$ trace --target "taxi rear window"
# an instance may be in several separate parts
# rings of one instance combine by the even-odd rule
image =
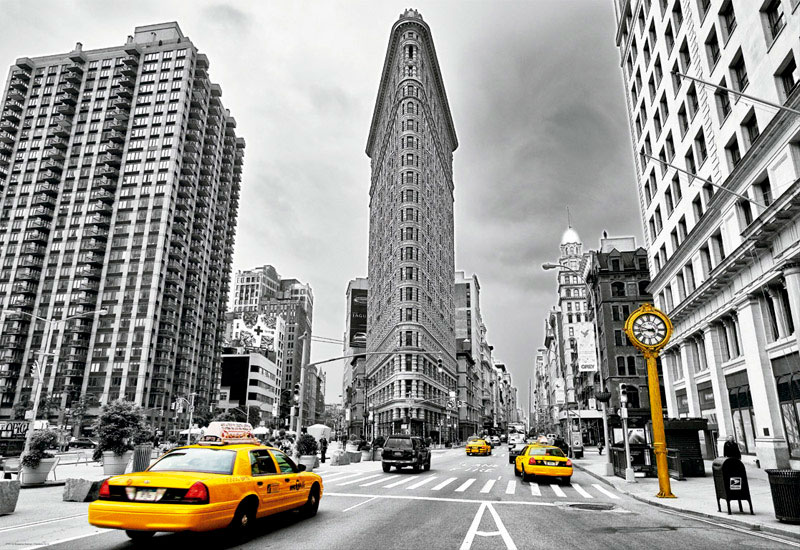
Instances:
[[[198,448],[186,448],[177,450],[167,454],[150,467],[148,471],[181,471],[226,474],[232,474],[237,452],[229,450]]]
[[[533,447],[529,449],[529,456],[552,456],[563,457],[565,456],[561,449],[555,448],[551,448]]]
[[[472,445],[485,445],[485,440],[475,440],[469,443]]]

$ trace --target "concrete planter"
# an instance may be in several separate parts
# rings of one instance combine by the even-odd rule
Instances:
[[[376,461],[380,461],[382,460],[382,456],[383,448],[375,448],[373,452],[373,460]]]
[[[68,478],[65,483],[62,500],[69,502],[92,502],[99,497],[99,490],[104,480],[94,481],[77,478]]]
[[[39,466],[35,468],[30,468],[25,466],[21,466],[19,478],[20,483],[24,486],[29,485],[41,485],[45,483],[49,474],[57,462],[57,458],[43,458],[40,462]]]
[[[20,489],[20,482],[17,480],[0,480],[0,515],[10,514],[14,512],[16,507]]]
[[[362,450],[361,453],[361,461],[365,461],[364,462],[373,460],[372,459],[372,451],[370,450]]]
[[[342,466],[349,465],[350,461],[349,457],[346,452],[336,451],[331,456],[331,466]]]
[[[117,455],[112,451],[103,451],[103,471],[106,476],[120,475],[124,473],[128,464],[133,456],[133,450],[127,451],[121,455]]]
[[[316,455],[300,455],[298,463],[303,465],[306,467],[306,471],[313,471],[316,461]]]
[[[359,463],[361,460],[361,452],[359,451],[347,451],[346,455],[347,454],[349,458],[351,463]]]
[[[350,452],[357,452],[358,450],[358,446],[357,444],[347,443],[346,446],[345,451],[349,453]]]

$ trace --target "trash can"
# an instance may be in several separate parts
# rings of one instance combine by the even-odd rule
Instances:
[[[743,512],[742,501],[746,500],[749,504],[751,515],[754,515],[746,470],[741,460],[735,458],[721,457],[713,461],[712,468],[718,511],[721,512],[720,499],[726,500],[727,505],[728,515],[731,515],[730,500],[738,501],[740,512]]]
[[[135,446],[133,459],[132,472],[140,472],[144,471],[149,467],[153,448],[152,444],[140,444]]]
[[[778,520],[782,522],[793,523],[800,523],[800,470],[782,469],[767,469],[766,471],[769,480],[775,515]]]

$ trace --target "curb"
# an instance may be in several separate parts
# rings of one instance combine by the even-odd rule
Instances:
[[[750,523],[730,517],[721,517],[714,515],[687,509],[668,506],[650,498],[641,496],[628,491],[623,488],[612,483],[603,476],[592,471],[583,466],[573,463],[578,469],[606,484],[612,487],[616,490],[638,501],[667,510],[676,511],[700,518],[712,519],[720,523],[727,524],[752,531],[758,531],[781,536],[795,540],[800,540],[800,533],[789,531],[776,527],[759,523]]]

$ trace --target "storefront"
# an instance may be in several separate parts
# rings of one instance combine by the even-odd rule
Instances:
[[[755,436],[755,422],[751,395],[746,370],[726,376],[726,384],[728,392],[735,435],[736,440],[743,454],[756,455]]]
[[[676,397],[678,413],[678,418],[685,418],[689,417],[689,407],[688,402],[687,393],[686,389],[680,389],[676,391]]]
[[[711,381],[707,381],[698,384],[697,387],[701,417],[707,420],[707,428],[700,433],[700,441],[703,452],[703,457],[707,459],[716,458],[717,454],[717,448],[716,443],[718,436],[718,428],[716,410],[713,391]]]
[[[781,409],[783,423],[791,458],[800,458],[800,355],[795,352],[772,360],[773,373],[776,379],[777,388]]]

